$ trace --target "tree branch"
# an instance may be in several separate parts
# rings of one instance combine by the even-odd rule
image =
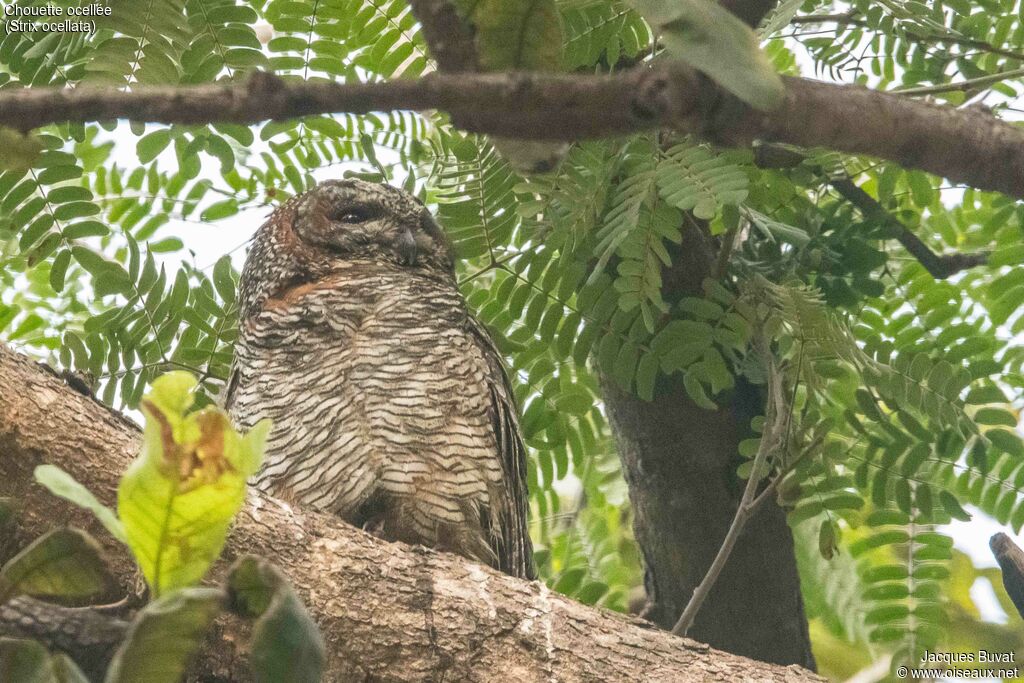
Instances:
[[[37,640],[53,651],[64,652],[79,664],[87,674],[98,680],[102,680],[103,674],[117,647],[126,635],[128,623],[118,618],[106,615],[90,608],[78,608],[64,607],[28,598],[16,598],[0,606],[0,637]]]
[[[989,257],[989,252],[937,254],[901,222],[884,208],[881,204],[847,177],[828,177],[827,182],[846,200],[859,209],[864,218],[878,221],[894,229],[897,241],[936,279],[945,279],[961,271],[986,264]],[[778,145],[759,145],[755,151],[755,163],[762,168],[791,168],[805,161],[806,157],[798,152]]]
[[[1012,541],[1011,537],[1001,532],[990,537],[990,547],[1001,569],[1004,587],[1021,616],[1024,617],[1024,551]]]
[[[613,75],[541,74],[530,73],[456,74],[433,73],[416,80],[344,84],[289,81],[259,72],[246,83],[144,88],[129,93],[113,89],[25,89],[0,91],[0,124],[26,131],[49,123],[95,121],[123,118],[147,122],[199,124],[213,122],[252,123],[336,112],[361,113],[399,109],[448,111],[457,125],[469,131],[521,138],[564,140],[605,137],[662,127],[695,133],[720,144],[743,147],[758,139],[877,156],[978,187],[1024,198],[1024,131],[985,112],[954,109],[854,86],[841,86],[797,78],[785,78],[787,94],[778,110],[768,113],[751,109],[680,63],[666,63],[655,69],[641,68]]]
[[[1024,61],[1024,53],[997,47],[990,42],[961,36],[921,33],[914,31],[906,30],[903,35],[914,41],[958,45],[975,48],[982,51],[1002,56],[1019,61]],[[833,23],[864,28],[871,28],[866,20],[858,18],[856,11],[837,14],[805,15],[794,17],[790,23],[796,25],[820,23]]]
[[[989,256],[988,252],[937,254],[928,247],[924,242],[893,216],[871,196],[848,178],[836,178],[829,180],[832,187],[849,202],[858,208],[865,218],[877,220],[895,229],[897,241],[937,280],[944,279],[964,270],[986,264]]]
[[[800,668],[775,666],[720,652],[655,628],[647,622],[581,605],[551,592],[541,584],[512,578],[452,555],[376,539],[332,516],[295,510],[272,498],[254,498],[238,519],[213,578],[217,578],[238,554],[253,553],[270,558],[285,570],[322,629],[329,650],[327,681],[375,680],[383,681],[482,680],[503,681],[686,681],[725,680],[821,681]],[[133,579],[132,567],[122,548],[101,531],[90,515],[63,503],[31,481],[34,467],[45,462],[60,465],[109,504],[113,500],[118,476],[138,448],[140,433],[136,426],[90,398],[72,391],[57,377],[4,347],[0,347],[0,493],[21,501],[20,541],[29,540],[53,525],[69,523],[94,532],[105,547],[116,573],[129,585]],[[244,637],[228,624],[197,670],[202,681],[244,680]]]
[[[1019,78],[1024,76],[1024,69],[1012,69],[976,77],[960,81],[924,86],[903,88],[893,92],[905,96],[916,96],[938,94],[961,91],[966,92],[1002,82],[1006,80]]]

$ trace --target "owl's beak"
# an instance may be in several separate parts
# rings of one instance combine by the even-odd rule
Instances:
[[[403,265],[412,266],[416,264],[418,255],[418,248],[414,237],[411,230],[405,229],[399,233],[396,244],[396,250],[400,261]]]

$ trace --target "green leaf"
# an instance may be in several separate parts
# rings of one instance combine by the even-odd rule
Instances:
[[[218,293],[226,303],[233,303],[235,299],[236,289],[236,285],[232,275],[232,267],[229,255],[224,255],[216,262],[213,272],[213,282]]]
[[[631,4],[661,35],[668,52],[708,75],[723,87],[756,108],[767,111],[773,110],[781,106],[785,93],[784,84],[767,57],[760,49],[756,34],[736,16],[712,0],[631,0]]]
[[[838,549],[837,541],[836,526],[830,519],[824,519],[821,523],[819,530],[818,544],[819,552],[824,559],[829,560],[833,558]]]
[[[691,372],[684,375],[684,389],[694,403],[703,408],[709,410],[715,410],[717,407],[707,396],[702,384]]]
[[[964,510],[955,496],[947,491],[941,491],[939,495],[940,503],[948,514],[955,519],[963,521],[970,521],[971,515]]]
[[[47,464],[38,466],[34,471],[34,477],[37,482],[48,489],[52,493],[94,513],[103,526],[118,540],[123,543],[127,542],[123,527],[113,510],[101,503],[88,489],[59,467]],[[77,339],[74,335],[68,335],[72,338]]]
[[[1024,263],[1024,244],[1014,244],[996,249],[990,255],[988,259],[988,266],[993,267]]]
[[[51,265],[49,280],[51,286],[55,292],[60,293],[64,289],[66,273],[71,260],[71,252],[67,250],[62,250],[56,254]]]
[[[1009,411],[1001,408],[986,407],[980,409],[975,413],[974,418],[977,423],[985,425],[996,425],[1012,427],[1016,427],[1018,422],[1017,416]]]
[[[318,683],[321,679],[325,661],[325,645],[316,625],[282,573],[266,560],[252,556],[246,556],[239,559],[229,571],[227,582],[232,609],[243,616],[257,619],[253,629],[250,663],[258,683],[274,683],[280,681],[299,683]]]
[[[236,198],[230,198],[213,204],[209,206],[200,214],[203,221],[214,221],[234,215],[238,212],[238,204]]]
[[[122,292],[132,284],[128,274],[120,264],[108,260],[101,255],[90,249],[82,246],[74,245],[71,249],[75,259],[84,268],[98,281],[105,279],[107,283],[108,293]]]
[[[21,683],[88,683],[88,679],[72,660],[63,654],[52,655],[38,642],[20,639],[0,638],[0,680]]]
[[[3,153],[0,157],[0,171],[9,171],[20,173],[27,171],[36,163],[42,151],[43,147],[38,138],[7,127],[0,126],[0,149],[3,149]]]
[[[637,395],[644,400],[649,401],[653,401],[657,375],[660,368],[660,360],[654,353],[648,353],[642,357],[638,366],[636,374],[636,387]]]
[[[558,70],[561,65],[562,36],[560,17],[554,0],[481,0],[474,2],[467,0],[458,0],[457,5],[464,13],[469,10],[469,20],[475,30],[475,38],[480,61],[485,70],[517,69],[522,70]]]
[[[189,659],[203,642],[210,624],[221,611],[225,593],[219,589],[202,587],[176,590],[148,604],[133,620],[125,639],[116,652],[106,676],[105,683],[177,683],[181,680]]]
[[[194,401],[195,378],[184,372],[172,372],[158,378],[140,406],[146,417],[142,451],[123,476],[118,491],[118,512],[124,526],[128,542],[155,596],[199,581],[219,555],[232,519],[244,503],[247,480],[259,467],[270,422],[262,421],[243,437],[233,430],[226,414],[212,407],[186,415]]]
[[[40,537],[6,563],[0,571],[0,605],[19,594],[74,602],[106,593],[111,589],[113,582],[102,559],[100,546],[88,534],[74,529],[65,528],[51,531]]]

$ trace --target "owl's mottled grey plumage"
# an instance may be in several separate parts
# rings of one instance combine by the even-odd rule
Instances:
[[[283,204],[257,232],[241,278],[239,336],[224,403],[238,427],[248,428],[264,417],[274,421],[257,487],[291,502],[332,512],[385,538],[426,545],[455,552],[520,577],[532,577],[531,545],[527,534],[525,464],[513,396],[495,348],[481,325],[470,315],[455,282],[451,245],[423,204],[396,188],[355,180],[327,181]]]

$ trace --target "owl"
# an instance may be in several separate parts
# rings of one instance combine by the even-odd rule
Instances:
[[[246,430],[265,417],[273,420],[263,466],[253,482],[257,488],[301,507],[330,512],[385,539],[424,545],[453,552],[518,577],[533,578],[532,551],[527,529],[525,455],[514,399],[499,356],[485,329],[470,313],[456,283],[452,245],[427,209],[415,197],[390,186],[348,179],[327,181],[283,204],[256,233],[240,278],[240,329],[223,403],[237,426]]]

